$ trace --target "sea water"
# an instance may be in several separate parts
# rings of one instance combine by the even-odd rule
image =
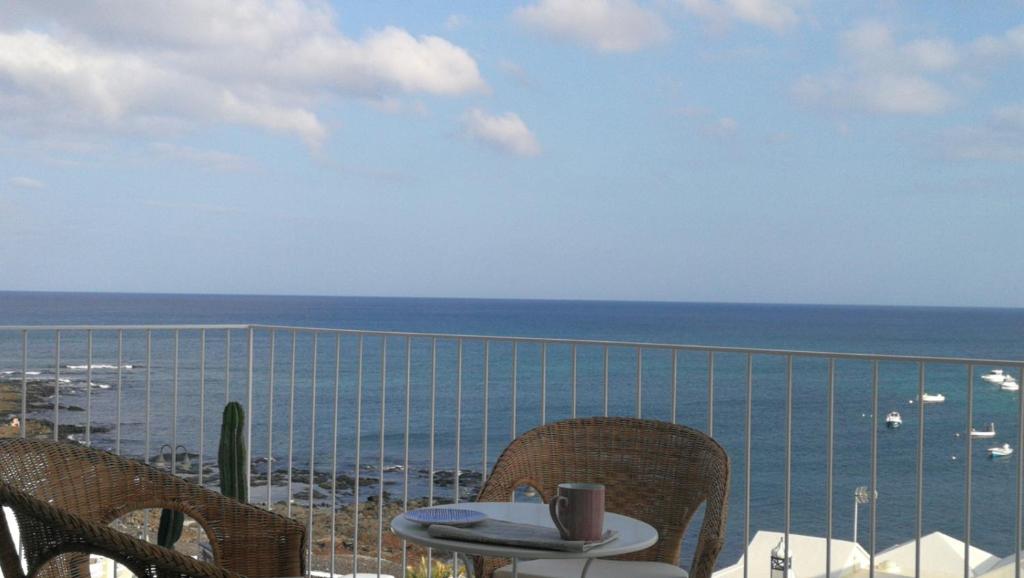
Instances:
[[[584,339],[818,351],[1008,359],[1024,359],[1024,310],[999,309],[446,299],[23,293],[0,293],[0,325],[126,324],[130,325],[258,323],[271,325],[453,334]],[[541,345],[523,344],[517,349],[516,422],[513,429],[511,344],[495,341],[490,345],[485,402],[482,341],[464,339],[460,405],[457,341],[412,339],[407,367],[405,339],[390,337],[384,364],[380,338],[364,337],[363,368],[359,368],[359,338],[318,335],[316,393],[312,394],[313,335],[295,335],[295,389],[292,385],[292,334],[287,331],[259,331],[254,341],[253,457],[275,456],[273,469],[282,470],[290,452],[294,473],[309,470],[312,443],[313,469],[330,472],[333,427],[338,426],[338,471],[356,475],[357,456],[363,476],[374,476],[380,457],[381,391],[385,395],[384,458],[391,496],[403,494],[404,460],[406,371],[409,377],[410,497],[429,492],[430,422],[434,421],[434,470],[482,471],[513,436],[541,423],[540,400],[544,397],[544,421],[562,419],[572,414],[569,346],[550,345],[547,354],[548,375],[540,375]],[[202,422],[206,461],[212,459],[221,409],[226,400],[248,401],[247,332],[209,331],[205,334],[201,423],[199,419],[200,333],[186,330],[178,335],[178,380],[174,380],[174,333],[125,331],[119,363],[116,333],[94,332],[92,387],[86,387],[86,333],[70,331],[61,333],[61,404],[90,409],[94,423],[109,426],[91,437],[94,444],[110,448],[117,438],[127,454],[152,456],[173,437],[195,453]],[[995,421],[998,438],[975,441],[972,468],[972,543],[1001,556],[1013,550],[1018,451],[1011,458],[988,460],[984,448],[1007,441],[1016,446],[1018,397],[977,378],[991,367],[976,366],[972,382],[964,365],[928,364],[925,391],[946,394],[947,402],[925,407],[923,523],[925,533],[938,530],[957,537],[964,535],[968,382],[973,386],[973,424],[980,429]],[[913,538],[916,524],[917,364],[880,363],[877,419],[873,419],[872,368],[868,363],[840,360],[835,363],[833,529],[836,538],[851,539],[855,488],[870,484],[872,429],[877,436],[876,550]],[[819,536],[826,534],[827,361],[797,357],[792,366],[791,531]],[[644,353],[640,404],[637,408],[635,350],[614,347],[610,354],[608,413],[677,421],[706,431],[708,360],[705,353],[680,353],[677,358],[677,405],[671,408],[671,353]],[[754,355],[750,529],[782,530],[785,525],[787,358]],[[745,497],[746,355],[717,354],[714,363],[713,433],[731,455],[732,474],[727,544],[719,563],[731,563],[742,553]],[[603,348],[581,346],[577,352],[577,416],[604,413]],[[26,379],[53,382],[55,358],[53,331],[30,333]],[[21,382],[22,333],[0,334],[0,381]],[[870,546],[870,506],[862,506],[860,516],[860,543]],[[892,409],[903,413],[904,427],[888,431],[880,419]],[[62,410],[61,423],[83,423],[84,411]],[[375,485],[362,488],[361,500],[380,491]],[[338,413],[334,413],[334,375],[338,375]],[[357,415],[362,451],[354,453]],[[360,407],[356,406],[360,369],[363,383]],[[691,527],[686,555],[696,541]],[[452,488],[434,487],[439,496]]]

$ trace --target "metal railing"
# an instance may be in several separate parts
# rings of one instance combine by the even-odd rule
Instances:
[[[973,519],[975,375],[979,367],[1002,367],[1024,380],[1024,362],[954,357],[925,357],[652,343],[349,330],[260,325],[129,325],[121,326],[0,326],[0,387],[19,392],[20,435],[65,437],[151,462],[153,446],[195,448],[195,467],[179,467],[177,448],[171,452],[170,471],[209,485],[216,472],[206,437],[220,423],[217,408],[234,399],[245,406],[251,500],[305,521],[310,537],[309,568],[336,573],[339,544],[351,555],[351,573],[359,572],[360,552],[374,559],[371,570],[380,573],[389,561],[405,571],[411,550],[408,544],[388,545],[388,515],[417,505],[471,498],[503,446],[532,426],[578,415],[628,415],[683,423],[703,429],[723,443],[742,475],[734,476],[728,542],[719,565],[740,554],[747,561],[752,528],[782,526],[787,560],[794,526],[825,535],[824,576],[833,573],[832,544],[844,514],[834,508],[837,486],[860,485],[866,467],[870,496],[868,547],[871,577],[878,546],[879,468],[893,469],[880,445],[880,404],[914,395],[917,425],[914,442],[888,435],[883,442],[905,462],[914,455],[913,484],[891,484],[886,490],[912,498],[914,522],[881,537],[888,544],[908,528],[915,542],[915,577],[921,576],[921,542],[929,500],[924,487],[927,465],[947,498],[954,467],[927,457],[925,396],[926,386],[936,384],[951,392],[935,429],[949,428],[958,404],[964,407],[963,461],[962,487],[964,575],[969,577]],[[1020,578],[1023,460],[1016,459],[1015,473],[998,478],[1014,505],[996,524],[996,531],[1012,528],[1012,541],[993,534],[988,518],[982,539],[1012,545]],[[1024,448],[1024,404],[1017,393],[1011,406],[985,393],[985,408],[1013,418],[1016,448]],[[339,535],[339,517],[351,517],[351,536]],[[820,449],[794,448],[809,439],[824,439]],[[943,518],[928,525],[949,530],[956,522]],[[401,498],[391,496],[384,486],[400,487]],[[841,443],[866,434],[867,443]],[[688,537],[683,546],[691,552],[695,540]]]

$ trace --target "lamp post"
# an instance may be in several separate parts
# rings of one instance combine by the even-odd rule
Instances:
[[[855,489],[854,496],[853,529],[853,538],[855,543],[858,543],[858,515],[859,505],[866,504],[872,499],[867,487],[865,486],[860,486]],[[877,489],[874,493],[874,499],[877,499],[878,494]]]
[[[792,554],[786,555],[785,548],[785,539],[783,536],[777,545],[771,552],[770,558],[771,562],[770,578],[796,578],[792,568]]]
[[[161,468],[166,466],[165,453],[164,449],[166,448],[173,458],[176,458],[175,454],[177,454],[179,449],[185,455],[180,465],[186,470],[190,469],[191,465],[191,461],[186,447],[179,444],[173,450],[169,444],[163,444],[160,449],[160,454],[154,463],[156,466]]]

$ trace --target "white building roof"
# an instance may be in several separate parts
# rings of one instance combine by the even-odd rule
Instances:
[[[792,574],[793,578],[826,578],[826,539],[823,538],[790,533],[789,550],[793,560]],[[867,569],[869,556],[860,545],[849,541],[834,539],[831,542],[831,572],[827,578],[839,578],[848,576],[858,568]],[[748,573],[748,578],[770,578],[770,558],[772,549],[776,547],[785,534],[780,532],[758,531],[748,547],[748,553],[751,563]],[[743,578],[744,559],[742,555],[736,563],[713,574],[714,578]]]
[[[979,578],[1014,578],[1016,574],[1014,565],[1015,563],[1015,556],[1012,554],[1003,558],[988,568],[983,574],[979,574]],[[1021,553],[1022,565],[1022,574],[1024,574],[1024,552]]]
[[[934,532],[921,537],[921,576],[940,578],[962,578],[964,561],[964,542],[939,532]],[[911,540],[883,551],[875,556],[875,568],[891,574],[905,576],[915,576],[915,541]],[[990,553],[972,546],[970,550],[970,568],[972,577],[979,577],[1000,561]]]

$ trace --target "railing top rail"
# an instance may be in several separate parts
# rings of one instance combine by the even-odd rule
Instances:
[[[124,325],[79,325],[0,325],[0,332],[21,331],[86,331],[90,330],[99,331],[113,331],[122,330],[126,331],[149,330],[244,330],[254,326],[247,324],[171,324],[149,325],[130,324]]]
[[[271,330],[372,336],[480,340],[542,344],[589,345],[603,347],[614,347],[656,349],[681,351],[727,353],[846,360],[975,365],[998,365],[1024,369],[1024,360],[937,356],[924,356],[778,349],[630,341],[533,337],[501,335],[413,332],[260,324],[187,324],[133,325],[0,325],[0,332],[21,331],[123,331],[206,330]]]
[[[252,329],[331,333],[359,335],[479,340],[545,344],[584,345],[688,351],[761,355],[809,357],[827,359],[840,359],[870,361],[886,361],[915,363],[919,362],[957,364],[988,365],[1001,365],[1024,369],[1024,360],[1010,360],[960,357],[896,355],[861,353],[851,353],[761,348],[751,348],[689,344],[603,340],[484,335],[478,334],[452,334],[309,327],[282,326],[253,324]]]

